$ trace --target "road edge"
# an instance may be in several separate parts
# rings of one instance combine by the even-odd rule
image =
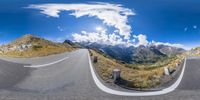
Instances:
[[[112,89],[109,88],[104,85],[100,81],[96,75],[96,74],[93,67],[89,53],[88,54],[89,64],[91,73],[94,81],[98,88],[103,91],[110,94],[124,96],[153,96],[166,94],[171,92],[175,90],[179,85],[183,77],[185,69],[187,58],[185,58],[183,68],[179,77],[176,81],[175,83],[168,87],[164,89],[158,91],[148,92],[130,92],[120,91]]]

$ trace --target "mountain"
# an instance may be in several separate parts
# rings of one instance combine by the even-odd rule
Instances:
[[[77,48],[81,48],[81,46],[77,43],[73,42],[69,40],[66,40],[62,43],[65,45],[68,47],[68,46],[71,47]]]
[[[128,47],[120,45],[114,45],[116,46],[102,44],[94,43],[89,43],[84,42],[79,44],[85,47],[93,49],[97,49],[103,52],[113,58],[127,63],[134,63],[139,64],[150,63],[154,63],[160,60],[167,59],[165,58],[171,57],[175,55],[180,54],[184,52],[185,52],[185,50],[181,48],[174,47],[166,45],[153,45],[153,44],[146,46],[142,46],[142,45],[137,47],[133,47],[133,46]]]
[[[200,47],[194,47],[196,48],[192,48],[192,49],[188,51],[188,55],[193,56],[200,56]]]
[[[164,54],[168,55],[166,56],[171,56],[185,52],[186,51],[182,48],[175,47],[166,45],[157,45],[156,47],[158,50]]]
[[[138,47],[133,48],[133,54],[131,55],[133,63],[140,63],[138,64],[145,63],[154,63],[158,61],[166,58],[168,56],[164,54],[158,49],[154,46],[147,47],[145,46],[140,46]]]
[[[17,57],[33,57],[44,56],[54,54],[60,53],[73,50],[74,49],[70,44],[64,43],[66,44],[59,43],[55,43],[51,41],[35,36],[28,34],[23,36],[19,38],[18,38],[10,43],[9,44],[0,46],[0,55],[6,56]]]

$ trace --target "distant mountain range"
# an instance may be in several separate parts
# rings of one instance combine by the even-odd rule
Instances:
[[[127,63],[143,64],[146,63],[154,63],[160,60],[167,59],[165,58],[171,57],[175,55],[180,54],[184,52],[185,52],[185,50],[181,48],[169,46],[167,45],[153,45],[153,44],[146,46],[142,46],[142,45],[137,47],[133,47],[133,46],[128,47],[120,45],[114,45],[116,46],[102,44],[94,43],[84,42],[79,44],[82,46],[88,48],[95,49],[99,50],[113,58]]]
[[[121,61],[125,63],[134,63],[138,64],[143,63],[141,64],[148,63],[154,63],[160,60],[185,52],[185,50],[181,48],[174,47],[165,45],[153,45],[153,44],[146,46],[142,46],[134,47],[132,46],[128,47],[120,45],[115,45],[115,46],[96,43],[82,42],[84,43],[76,43],[69,40],[66,40],[62,43],[56,43],[39,37],[28,34],[21,37],[15,40],[8,44],[0,46],[0,55],[4,55],[14,57],[32,57],[43,56],[60,53],[73,50],[76,48],[89,48],[98,50],[107,55],[113,58]]]

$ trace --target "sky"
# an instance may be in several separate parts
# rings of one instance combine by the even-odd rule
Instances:
[[[38,36],[57,42],[61,42],[67,39],[74,41],[81,42],[85,41],[102,43],[106,44],[117,45],[119,44],[128,46],[133,45],[133,46],[153,44],[164,44],[172,46],[182,47],[188,49],[193,47],[200,46],[200,0],[131,0],[111,0],[92,1],[82,0],[35,0],[0,0],[0,44],[4,44],[8,43],[13,40],[26,34],[32,34]]]

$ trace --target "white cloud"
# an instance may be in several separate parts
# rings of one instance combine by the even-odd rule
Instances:
[[[66,40],[67,36],[63,36],[65,37],[55,37],[57,38],[51,37],[45,37],[46,39],[52,41],[60,43],[62,43]]]
[[[41,13],[45,14],[52,17],[59,17],[59,13],[62,11],[73,11],[69,14],[74,16],[77,18],[84,16],[93,17],[95,17],[103,21],[103,23],[107,25],[107,26],[111,26],[115,28],[114,32],[110,34],[106,32],[108,31],[107,30],[103,28],[97,27],[97,32],[91,32],[81,31],[81,33],[76,33],[72,34],[72,36],[76,42],[95,42],[105,44],[114,45],[135,46],[143,45],[146,46],[153,43],[157,45],[162,44],[172,46],[182,46],[179,44],[173,44],[160,42],[156,42],[154,41],[150,42],[147,40],[147,36],[142,34],[136,35],[132,35],[132,38],[131,35],[131,27],[128,23],[128,16],[132,15],[136,15],[135,14],[131,9],[125,8],[121,5],[120,4],[100,3],[92,3],[88,4],[42,4],[30,5],[28,8],[38,9],[41,10]],[[57,39],[56,41],[63,40],[61,39]],[[183,30],[187,31],[187,27]],[[60,27],[57,28],[60,29]]]
[[[134,38],[138,39],[138,41],[139,41],[137,45],[142,45],[147,46],[149,42],[148,43],[146,35],[140,34],[137,36],[135,34]]]
[[[123,6],[119,4],[101,3],[93,3],[91,4],[45,4],[31,5],[27,8],[32,8],[41,10],[41,13],[45,14],[49,16],[55,17],[59,17],[59,13],[62,11],[74,11],[69,15],[72,15],[78,18],[83,16],[96,17],[101,20],[106,24],[106,25],[115,27],[119,32],[119,33],[122,37],[123,35],[125,39],[129,39],[131,31],[131,27],[128,23],[128,16],[133,15],[135,15],[135,13],[130,9],[122,7]]]
[[[184,45],[180,44],[174,44],[166,42],[157,42],[153,41],[151,42],[150,43],[150,44],[157,45],[165,45],[175,47],[181,48],[185,48]]]
[[[119,35],[115,33],[109,34],[105,31],[107,30],[103,30],[101,31],[93,32],[89,32],[83,31],[80,33],[76,33],[72,34],[72,36],[74,40],[74,41],[79,42],[92,42],[104,44],[115,45],[122,45],[127,46],[129,43],[130,45],[130,43],[123,41],[123,40],[120,35]]]
[[[152,45],[165,45],[174,47],[183,48],[185,47],[181,44],[174,44],[166,42],[159,42],[153,41],[149,42],[147,39],[147,36],[142,34],[137,35],[139,36],[135,35],[132,36],[139,41],[138,42],[137,44],[136,42],[136,46],[142,45],[146,46],[154,44]]]
[[[105,30],[100,31],[102,32],[96,31],[98,32],[89,32],[83,31],[80,33],[76,33],[72,34],[72,36],[74,39],[74,41],[79,42],[88,42],[104,44],[113,45],[119,45],[130,46],[134,46],[136,47],[142,45],[146,46],[154,44],[152,45],[164,45],[176,47],[185,48],[183,45],[179,44],[175,44],[160,42],[153,41],[149,42],[147,39],[147,36],[142,34],[136,35],[133,36],[133,39],[125,40],[122,39],[121,36],[115,33],[109,34],[107,34]]]

